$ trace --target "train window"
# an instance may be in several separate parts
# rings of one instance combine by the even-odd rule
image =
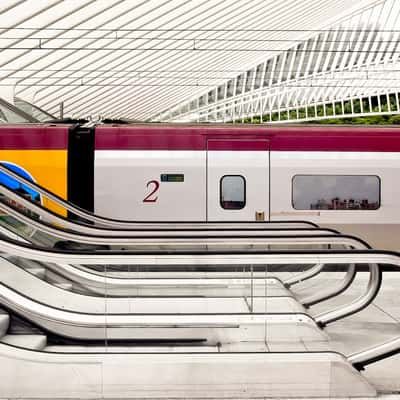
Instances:
[[[295,175],[292,181],[292,204],[294,209],[301,210],[377,210],[380,206],[380,179],[378,176],[368,175]]]
[[[246,185],[245,178],[240,175],[226,175],[221,178],[220,183],[220,204],[223,209],[232,210],[237,210],[245,208],[246,198]]]

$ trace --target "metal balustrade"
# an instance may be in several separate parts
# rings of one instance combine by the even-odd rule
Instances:
[[[170,222],[141,222],[117,220],[96,215],[73,204],[65,200],[41,186],[22,177],[4,165],[0,164],[0,171],[6,174],[22,184],[39,193],[46,198],[63,209],[70,212],[83,219],[83,221],[73,221],[77,223],[91,222],[100,227],[107,227],[111,229],[123,229],[127,230],[132,229],[136,230],[147,229],[174,229],[185,228],[212,229],[243,228],[247,227],[268,228],[274,227],[281,228],[289,227],[294,228],[318,228],[317,224],[307,221],[274,221],[262,222],[258,221],[250,222],[187,222],[183,221],[178,223]],[[12,194],[9,190],[3,194],[11,196],[10,198],[18,202],[25,207],[37,213],[48,221],[52,221],[52,211],[46,215],[42,215],[44,210],[32,201],[30,202],[25,198],[17,193]]]
[[[18,203],[40,216],[43,220],[33,218],[25,213],[11,206],[5,201],[4,197],[0,199],[1,208],[9,215],[26,225],[41,231],[48,235],[61,239],[90,244],[102,244],[106,245],[119,244],[130,244],[131,238],[144,237],[173,237],[178,235],[182,236],[191,237],[217,236],[222,237],[239,237],[249,235],[257,236],[271,234],[278,232],[283,229],[294,235],[302,233],[307,234],[320,233],[331,234],[333,235],[339,233],[335,230],[326,228],[304,227],[291,228],[292,225],[296,226],[298,222],[286,222],[272,223],[263,227],[258,227],[257,223],[235,228],[225,228],[219,227],[211,229],[204,227],[174,229],[166,227],[162,229],[121,230],[83,225],[62,218],[18,196],[12,191],[1,185],[0,186],[0,193],[12,199],[18,199]]]
[[[377,264],[388,264],[400,267],[400,257],[397,253],[372,250],[280,251],[274,251],[264,252],[260,251],[238,252],[218,252],[203,254],[196,252],[177,252],[173,254],[167,254],[162,252],[152,253],[145,252],[133,253],[101,252],[101,254],[86,254],[69,251],[63,253],[36,248],[11,242],[1,241],[0,246],[1,251],[37,261],[58,263],[67,257],[72,264],[95,265],[129,265],[136,264],[142,266],[146,265],[158,269],[162,269],[170,265],[183,265],[187,268],[193,265],[213,265],[217,268],[228,263],[232,265],[250,265],[254,266],[269,264],[291,264],[296,265],[300,263],[309,264],[370,264],[370,275],[366,291],[358,298],[350,303],[328,311],[313,317],[314,321],[321,326],[328,324],[355,313],[366,307],[375,297],[379,290],[381,278],[381,271]],[[392,353],[394,347],[398,339],[379,346],[379,350],[374,351],[368,350],[368,354],[374,354],[374,360],[381,354]],[[364,354],[363,356],[354,356],[358,367],[370,361]],[[51,318],[49,308],[41,313],[42,317]],[[115,317],[116,325],[123,323],[124,317]],[[35,307],[32,302],[31,307]],[[90,323],[90,319],[85,322]],[[105,281],[106,286],[108,277]]]
[[[302,299],[302,303],[308,307],[343,293],[353,282],[358,264],[367,264],[369,269],[369,281],[365,292],[359,297],[349,303],[313,316],[313,321],[321,327],[358,312],[368,306],[377,295],[381,282],[381,270],[378,264],[400,265],[399,256],[395,253],[368,250],[369,246],[357,238],[332,231],[317,228],[299,229],[282,229],[272,228],[254,232],[250,235],[242,236],[247,230],[238,230],[236,237],[229,238],[234,249],[222,251],[226,238],[222,236],[199,237],[169,237],[165,235],[158,237],[136,237],[122,238],[115,235],[105,240],[113,240],[120,245],[129,243],[142,249],[134,252],[127,250],[123,252],[107,251],[86,252],[50,250],[3,240],[0,244],[0,250],[5,254],[12,254],[14,258],[28,259],[47,265],[50,270],[86,286],[98,294],[103,295],[109,291],[111,297],[114,292],[127,296],[131,295],[132,288],[145,287],[153,284],[159,288],[165,285],[174,286],[177,294],[180,286],[188,286],[204,285],[205,280],[192,277],[165,279],[161,278],[152,282],[148,279],[115,276],[107,270],[116,265],[121,270],[125,266],[145,268],[162,271],[179,265],[186,269],[196,266],[213,266],[217,272],[221,266],[227,265],[231,267],[250,266],[235,283],[241,285],[247,299],[250,315],[257,315],[256,301],[266,284],[256,271],[257,266],[276,265],[285,265],[294,271],[298,265],[312,265],[307,269],[281,282],[283,286],[290,288],[296,284],[317,276],[327,263],[350,266],[339,284],[313,294]],[[104,237],[94,235],[89,237],[83,233],[72,233],[68,230],[59,230],[39,220],[33,220],[4,202],[1,207],[14,218],[25,224],[69,240],[73,238],[98,244]],[[396,348],[396,341],[391,341],[383,345],[351,356],[357,368],[393,353]],[[278,251],[276,246],[288,248],[301,246],[318,248],[313,250]],[[222,278],[208,278],[208,288],[229,282]],[[48,211],[37,207],[26,199],[21,199],[35,212],[41,212],[42,216]],[[10,190],[2,187],[2,194],[17,199]],[[83,227],[86,229],[92,229],[96,232],[107,232],[106,228]],[[154,246],[164,246],[168,249],[167,253],[159,250],[154,250]],[[104,273],[92,270],[91,266],[98,268],[103,265]],[[318,250],[327,246],[333,247],[337,250]],[[226,236],[230,231],[222,231]],[[47,309],[41,316],[51,311]],[[34,308],[34,301],[29,305]]]

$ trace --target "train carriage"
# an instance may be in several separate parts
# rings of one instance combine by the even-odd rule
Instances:
[[[0,159],[21,168],[37,182],[64,198],[100,215],[118,219],[142,221],[228,221],[309,220],[319,224],[359,235],[378,248],[400,249],[400,214],[397,200],[400,196],[400,189],[397,182],[400,170],[400,135],[397,127],[311,126],[290,126],[180,125],[141,124],[125,126],[100,126],[94,127],[45,125],[0,126]]]

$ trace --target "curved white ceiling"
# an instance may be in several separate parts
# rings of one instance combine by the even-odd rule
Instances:
[[[146,120],[177,104],[201,94],[278,52],[287,49],[300,39],[314,35],[316,30],[325,29],[347,16],[385,0],[144,0],[1,0],[0,5],[0,91],[12,90],[15,95],[31,102],[53,114],[57,114],[59,103],[64,101],[64,114],[79,117],[102,115],[111,118],[119,117]]]

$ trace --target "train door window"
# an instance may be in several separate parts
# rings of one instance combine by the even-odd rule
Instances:
[[[244,177],[240,175],[226,175],[221,178],[220,183],[220,204],[223,209],[232,210],[238,210],[244,208],[246,203],[246,182]]]
[[[377,210],[380,206],[380,177],[372,175],[295,175],[292,181],[292,204],[294,209],[301,210]]]

